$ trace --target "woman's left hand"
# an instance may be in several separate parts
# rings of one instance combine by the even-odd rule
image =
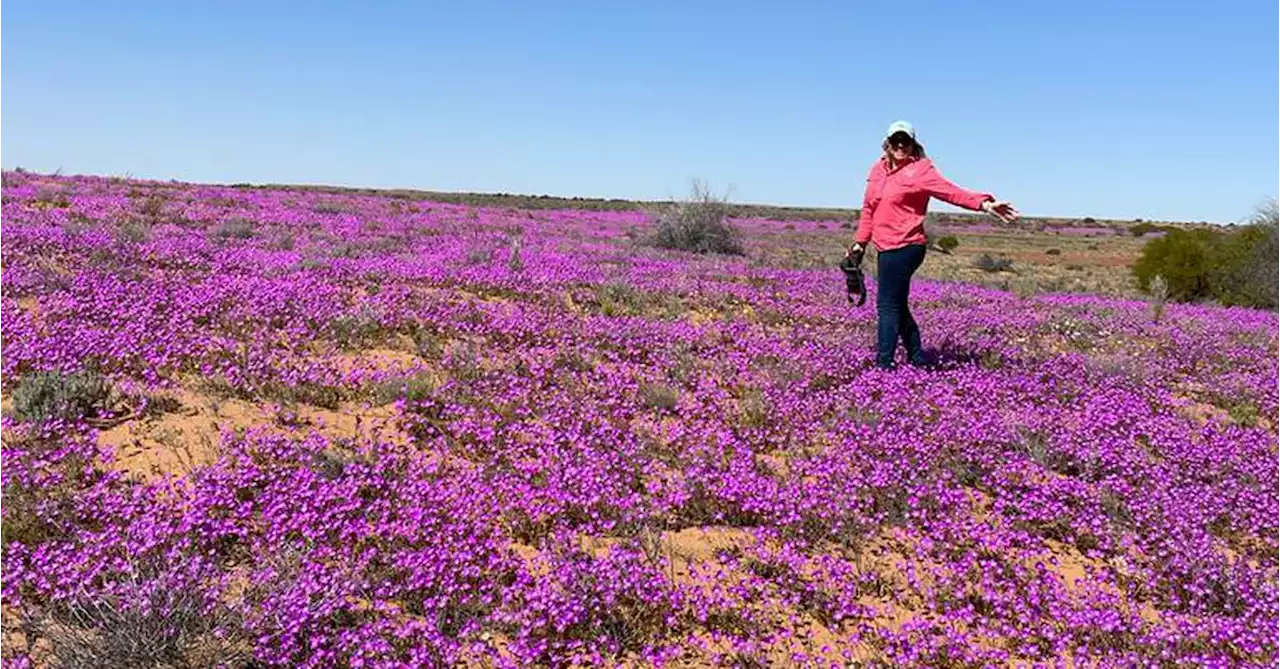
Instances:
[[[846,254],[846,258],[850,260],[855,266],[860,265],[864,257],[865,247],[861,244],[855,242],[848,247]]]
[[[1019,213],[1010,202],[1006,201],[986,200],[982,205],[982,210],[994,216],[1007,223],[1011,223],[1017,220]]]

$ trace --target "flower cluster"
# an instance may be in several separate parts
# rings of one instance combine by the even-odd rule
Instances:
[[[770,221],[746,220],[748,257],[699,257],[633,245],[647,224],[641,212],[519,211],[370,196],[6,173],[1,347],[4,397],[41,373],[82,373],[109,384],[121,405],[91,416],[43,419],[16,412],[3,420],[3,614],[26,639],[4,650],[18,662],[296,666],[842,665],[857,662],[909,665],[1274,666],[1277,650],[1277,315],[1267,312],[1172,304],[1158,323],[1140,303],[1088,295],[1020,296],[961,284],[919,282],[912,308],[940,362],[935,370],[875,368],[874,309],[848,309],[837,270],[789,269],[754,263],[752,252],[785,242],[788,231]],[[258,407],[248,425],[220,424],[208,462],[160,473],[137,469],[108,436],[147,425],[181,425],[191,439],[209,419],[164,397]],[[324,421],[346,417],[360,427],[344,432]]]

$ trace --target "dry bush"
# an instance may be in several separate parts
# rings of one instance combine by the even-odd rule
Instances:
[[[421,402],[433,397],[438,390],[443,386],[443,380],[437,375],[427,372],[420,372],[409,376],[385,380],[375,386],[374,391],[375,400],[380,404],[388,404],[402,399],[408,402]]]
[[[702,254],[713,253],[743,255],[744,251],[741,232],[728,221],[730,206],[726,198],[713,195],[704,183],[694,180],[690,199],[676,202],[657,215],[655,222],[656,230],[651,243],[660,248],[684,250]]]
[[[1280,308],[1280,200],[1273,200],[1260,207],[1252,222],[1266,234],[1253,250],[1253,254],[1242,272],[1245,280],[1254,287],[1254,292],[1266,308]]]
[[[117,231],[116,236],[117,241],[124,243],[142,243],[150,240],[152,235],[152,227],[151,223],[145,220],[131,220],[122,224]]]
[[[1149,283],[1148,290],[1151,296],[1150,307],[1153,321],[1159,322],[1164,312],[1167,300],[1169,295],[1167,283],[1162,275],[1157,274]]]
[[[237,218],[226,221],[215,228],[210,234],[214,241],[222,242],[231,239],[247,240],[256,236],[255,227],[252,222],[242,219]]]
[[[139,583],[130,587],[129,599],[101,594],[74,598],[27,617],[20,626],[30,642],[41,642],[36,658],[61,669],[94,669],[110,667],[138,667],[179,669],[211,666],[242,667],[250,665],[251,657],[247,641],[238,637],[240,628],[238,617],[229,608],[219,605],[209,610],[200,594],[190,589]]]
[[[639,390],[642,401],[646,407],[663,412],[672,412],[677,408],[680,396],[678,391],[663,383],[642,383]]]
[[[997,272],[1012,271],[1012,267],[1013,263],[1011,259],[1003,258],[995,258],[985,253],[974,259],[974,267],[983,271],[992,273]]]
[[[509,271],[516,273],[520,272],[524,267],[524,261],[522,255],[522,240],[521,236],[511,235],[508,243],[509,253],[507,264]]]

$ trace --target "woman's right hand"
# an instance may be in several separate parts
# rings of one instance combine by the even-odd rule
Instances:
[[[1010,202],[1006,201],[991,200],[987,200],[982,203],[982,210],[994,216],[1007,223],[1011,223],[1017,220],[1019,213]]]

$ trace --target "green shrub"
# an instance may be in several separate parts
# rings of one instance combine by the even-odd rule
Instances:
[[[940,238],[937,243],[940,248],[945,251],[948,252],[954,251],[960,244],[958,238],[952,235],[948,235]]]
[[[1046,255],[1056,256],[1061,255],[1062,252],[1061,249],[1055,248],[1050,248],[1045,251]]]
[[[1214,240],[1213,257],[1214,263],[1209,269],[1207,276],[1210,296],[1226,305],[1255,303],[1248,280],[1249,268],[1247,264],[1253,259],[1253,248],[1266,243],[1266,232],[1261,228],[1253,226],[1219,235]]]
[[[112,391],[109,382],[100,374],[84,371],[69,373],[57,371],[42,371],[25,376],[18,382],[13,394],[13,414],[19,421],[40,423],[58,419],[71,421],[87,417],[93,417],[108,409]]]
[[[1225,305],[1272,309],[1277,307],[1277,231],[1275,202],[1260,206],[1249,225],[1231,231],[1171,229],[1164,237],[1147,242],[1133,270],[1141,288],[1149,292],[1156,275],[1162,276],[1166,282],[1168,298],[1177,301],[1192,301],[1212,298]]]
[[[1218,233],[1208,230],[1176,230],[1161,238],[1152,240],[1147,243],[1133,270],[1142,290],[1149,291],[1152,279],[1157,275],[1164,276],[1169,298],[1176,301],[1188,301],[1205,298],[1211,295],[1209,276],[1214,264],[1215,249]]]

